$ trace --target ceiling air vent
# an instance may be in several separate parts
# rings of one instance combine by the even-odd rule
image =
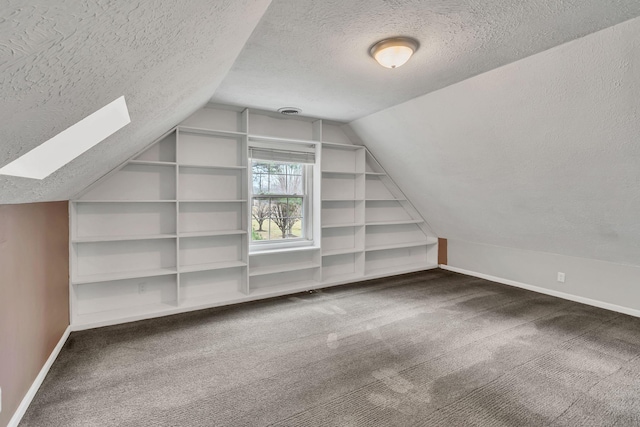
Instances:
[[[284,115],[297,115],[301,113],[301,109],[300,108],[292,107],[284,107],[279,109],[278,108],[278,112]]]

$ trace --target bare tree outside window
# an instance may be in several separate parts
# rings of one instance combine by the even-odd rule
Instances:
[[[264,232],[263,225],[265,221],[269,219],[270,215],[270,206],[268,200],[263,200],[255,199],[252,208],[252,215],[253,219],[257,222],[258,226],[258,232]]]
[[[283,238],[300,237],[295,235],[293,231],[293,227],[297,222],[301,221],[302,199],[298,198],[288,198],[286,199],[277,199],[273,200],[272,211],[272,220],[280,230]]]

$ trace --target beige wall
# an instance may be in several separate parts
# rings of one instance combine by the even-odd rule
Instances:
[[[6,426],[69,324],[68,257],[68,202],[60,202],[14,205],[0,205],[0,386],[2,390],[2,411],[0,415],[0,427]]]

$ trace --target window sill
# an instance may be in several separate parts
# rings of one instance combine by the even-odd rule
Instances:
[[[320,250],[320,247],[316,246],[309,245],[307,246],[281,247],[269,248],[250,248],[249,254],[250,256],[257,255],[265,255],[269,254],[282,253],[303,251],[307,251]]]

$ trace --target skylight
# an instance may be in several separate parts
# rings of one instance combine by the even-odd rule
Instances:
[[[99,143],[131,122],[124,96],[121,97],[88,116],[22,156],[1,168],[0,174],[36,179],[43,179]]]

